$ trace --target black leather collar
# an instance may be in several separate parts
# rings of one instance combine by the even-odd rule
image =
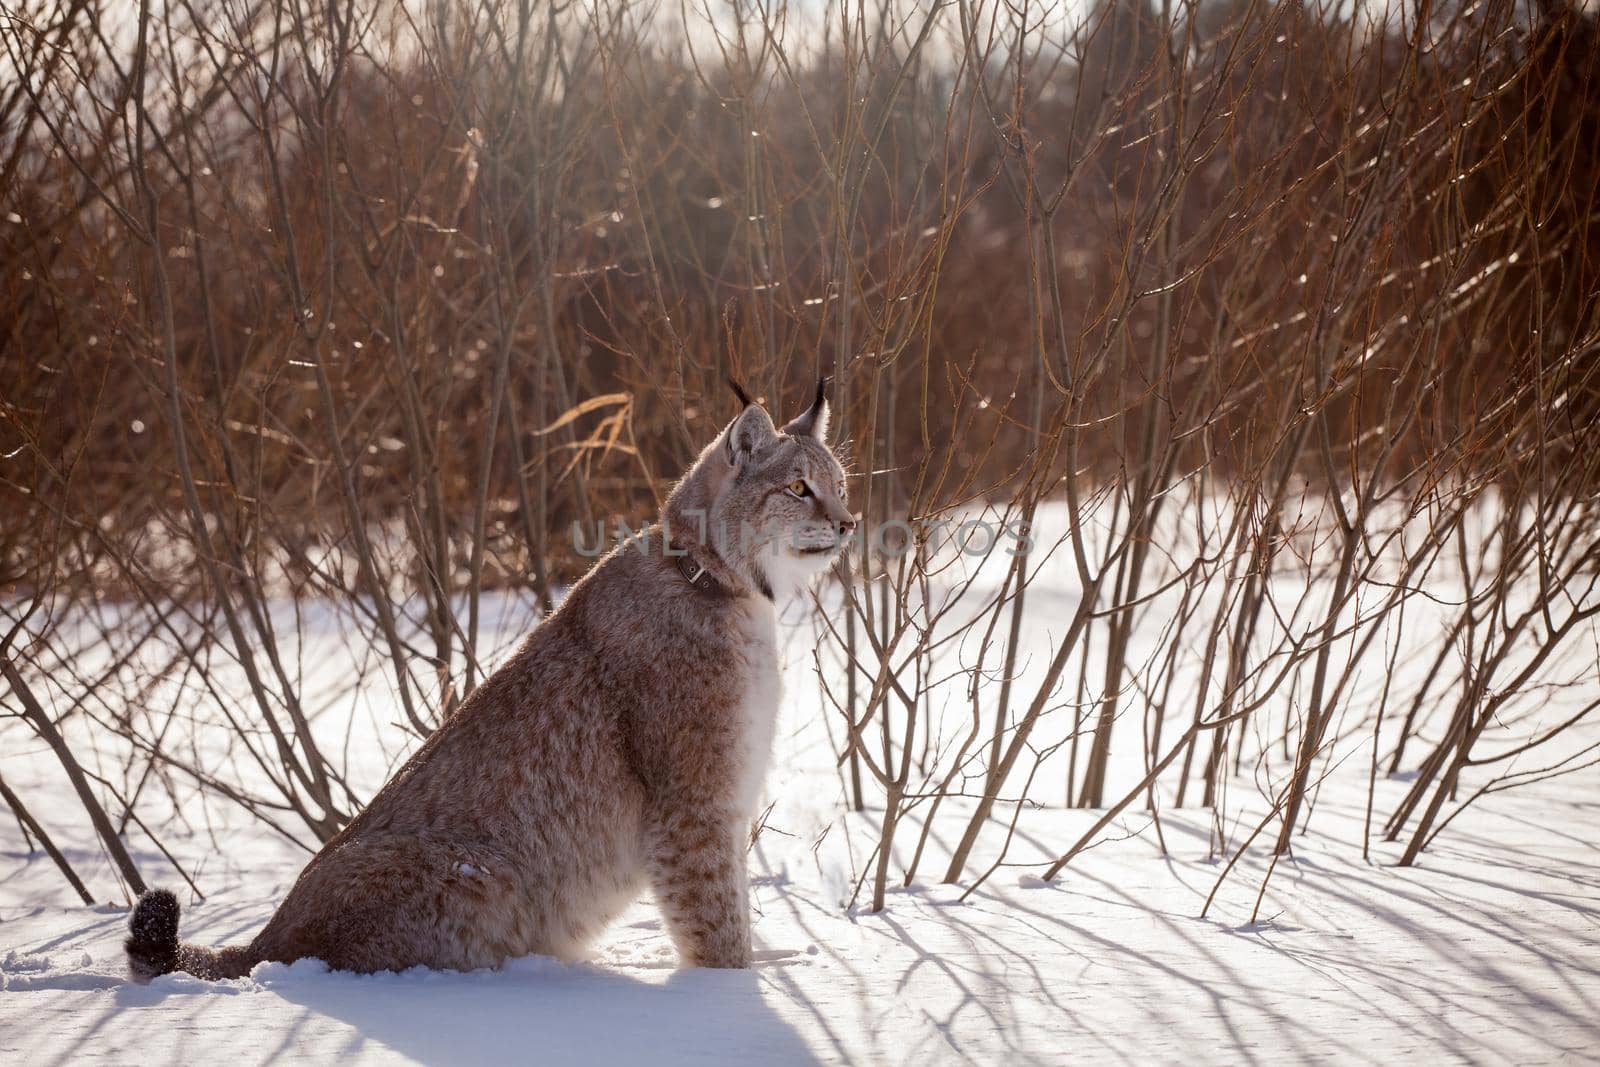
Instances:
[[[731,595],[731,591],[714,575],[699,563],[686,547],[676,543],[668,545],[667,554],[672,557],[678,570],[689,584],[698,591],[707,594]]]
[[[733,597],[737,595],[736,590],[730,588],[703,566],[686,546],[671,541],[668,545],[666,554],[673,560],[679,572],[692,587],[703,594]],[[764,577],[757,575],[757,590],[770,601],[776,600]]]

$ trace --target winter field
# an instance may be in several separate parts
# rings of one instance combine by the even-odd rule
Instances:
[[[504,1062],[551,1064],[1600,1063],[1600,6],[1592,0],[1323,4],[1205,0],[736,1],[0,1],[0,1064]],[[304,868],[584,573],[612,530],[644,528],[698,492],[699,513],[855,531],[848,559],[780,615],[784,684],[774,750],[748,852],[756,966],[740,973],[682,969],[653,900],[637,900],[580,962],[525,957],[479,973],[334,974],[310,959],[221,982],[127,979],[122,942],[138,893],[167,887],[183,902],[182,937],[212,947],[250,939]],[[648,613],[668,601],[607,599],[593,617],[654,667],[643,704],[680,680]],[[743,596],[799,563],[707,536]]]
[[[247,979],[211,984],[174,974],[141,988],[126,981],[120,946],[128,905],[88,826],[57,829],[57,841],[104,904],[80,906],[42,851],[29,851],[14,820],[0,824],[0,1055],[15,1063],[232,1062],[603,1063],[1252,1062],[1585,1062],[1600,1054],[1600,775],[1586,772],[1526,786],[1467,809],[1411,869],[1393,866],[1400,846],[1374,842],[1369,862],[1361,858],[1369,760],[1359,739],[1331,765],[1315,796],[1317,829],[1280,862],[1258,906],[1269,850],[1246,853],[1203,919],[1199,916],[1221,872],[1209,810],[1127,811],[1052,883],[1039,873],[1095,820],[1095,811],[1030,806],[1017,822],[1005,864],[973,891],[936,882],[951,841],[930,834],[917,883],[891,890],[883,912],[872,914],[854,893],[879,831],[874,810],[846,815],[836,748],[809,672],[814,627],[791,609],[787,693],[767,794],[773,805],[750,853],[758,963],[750,973],[680,972],[652,902],[637,903],[582,965],[529,957],[492,972],[344,975],[307,963],[259,966]],[[159,838],[207,894],[195,900],[157,851],[130,833],[131,850],[147,877],[183,892],[185,937],[213,945],[245,940],[265,921],[307,853],[232,807],[179,792]],[[43,744],[8,722],[0,771],[18,793],[71,813],[71,792]],[[361,693],[328,702],[317,728],[346,738],[377,778],[397,755],[376,738],[388,712]],[[327,668],[305,684],[335,686],[347,648],[313,611],[305,628]],[[1234,845],[1262,809],[1260,798],[1235,800],[1225,830]],[[527,605],[498,600],[496,642],[513,641]],[[1378,778],[1376,808],[1392,808],[1407,781]],[[918,839],[916,815],[897,837],[896,865]],[[999,833],[975,856],[974,869],[989,866]],[[1117,783],[1137,771],[1122,760]]]

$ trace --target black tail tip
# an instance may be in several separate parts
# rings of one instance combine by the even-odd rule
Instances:
[[[178,944],[179,905],[174,893],[159,889],[146,892],[136,903],[129,921],[129,935],[124,943],[132,976],[137,981],[144,982],[175,969]]]

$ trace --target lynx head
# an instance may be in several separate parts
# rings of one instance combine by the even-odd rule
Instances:
[[[828,568],[856,526],[847,505],[845,472],[827,442],[829,416],[825,379],[821,379],[812,406],[779,429],[765,411],[734,386],[745,407],[702,453],[669,497],[664,515],[674,537],[708,548],[731,571],[755,589],[778,599],[793,594],[811,577]]]

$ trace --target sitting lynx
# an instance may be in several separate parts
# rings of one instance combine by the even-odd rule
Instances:
[[[604,557],[498,670],[439,727],[362,811],[309,862],[270,921],[250,944],[216,949],[179,943],[177,901],[169,891],[148,892],[133,909],[126,946],[133,976],[140,981],[178,969],[208,979],[243,976],[258,962],[317,957],[333,968],[369,972],[415,966],[473,970],[532,952],[574,958],[647,885],[654,891],[684,965],[744,968],[752,960],[745,852],[772,740],[779,693],[775,603],[827,567],[852,528],[843,469],[828,446],[824,382],[813,406],[779,431],[762,408],[750,401],[692,466],[667,499],[662,522]]]

